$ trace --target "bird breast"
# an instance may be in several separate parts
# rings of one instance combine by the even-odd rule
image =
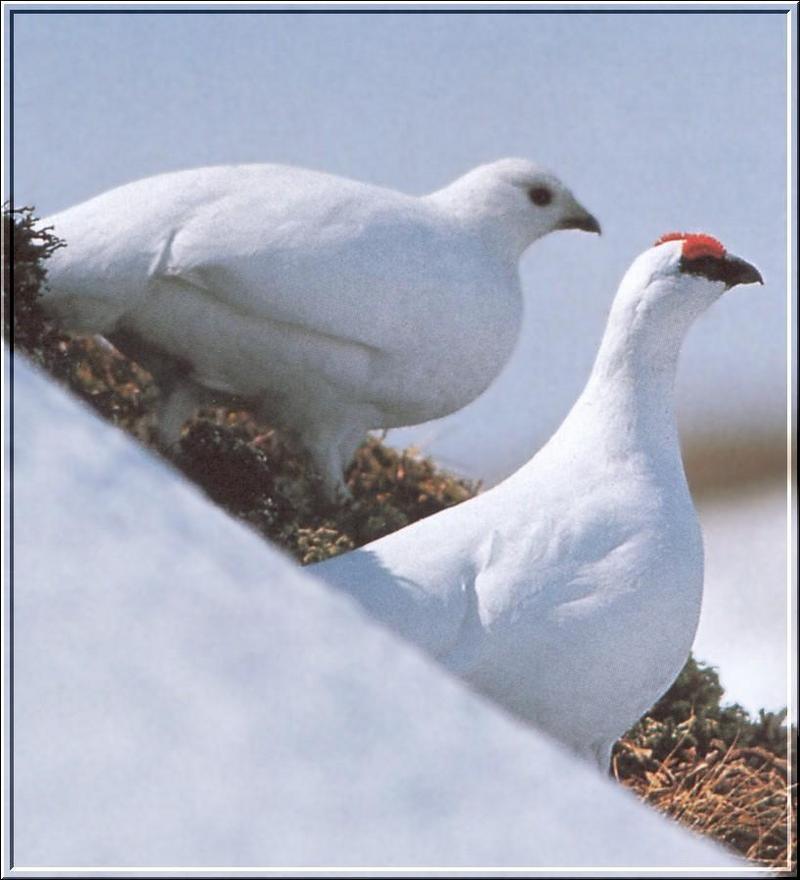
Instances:
[[[561,517],[544,490],[537,500],[549,517],[530,530],[528,546],[521,549],[519,539],[501,544],[490,566],[478,575],[477,586],[484,633],[481,653],[473,655],[471,669],[459,671],[480,690],[506,701],[518,714],[561,737],[584,743],[589,735],[614,740],[661,696],[683,666],[693,641],[699,616],[703,576],[702,541],[694,509],[686,507],[681,492],[671,502],[664,496],[633,489],[634,504],[626,512],[610,499],[589,501],[593,516],[582,519],[573,494]]]

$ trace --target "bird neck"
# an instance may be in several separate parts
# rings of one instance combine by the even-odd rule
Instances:
[[[425,196],[424,200],[436,210],[445,214],[463,229],[481,239],[491,251],[501,256],[503,260],[511,260],[515,264],[534,240],[541,236],[510,214],[507,196],[478,176],[466,175],[442,189]]]
[[[609,453],[622,455],[643,452],[673,465],[681,462],[674,408],[674,385],[680,348],[694,316],[679,310],[658,315],[660,305],[646,305],[643,298],[618,298],[614,305],[589,381],[576,407],[576,416],[581,424],[595,435],[595,441]]]

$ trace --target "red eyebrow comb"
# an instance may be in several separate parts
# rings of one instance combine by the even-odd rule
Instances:
[[[722,259],[727,251],[720,241],[709,235],[702,233],[669,232],[663,235],[654,243],[654,247],[670,241],[683,240],[682,254],[685,259],[691,260],[706,256]]]

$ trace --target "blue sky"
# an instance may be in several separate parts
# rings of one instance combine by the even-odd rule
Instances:
[[[785,396],[786,16],[761,14],[371,14],[361,11],[347,14],[28,14],[15,16],[15,192],[17,203],[34,204],[43,216],[131,179],[171,169],[228,162],[282,162],[313,167],[418,193],[434,189],[478,163],[507,155],[525,156],[552,168],[602,221],[603,239],[572,233],[554,235],[533,247],[521,264],[528,307],[524,332],[512,365],[484,400],[446,423],[430,447],[455,460],[471,444],[465,459],[485,461],[495,443],[471,430],[476,423],[506,426],[509,456],[498,468],[519,464],[556,426],[585,381],[618,280],[633,257],[666,230],[706,230],[758,265],[767,281],[765,290],[736,290],[694,329],[678,379],[683,417],[690,429],[717,428],[743,418],[761,426],[782,424]],[[432,438],[413,431],[406,439]]]

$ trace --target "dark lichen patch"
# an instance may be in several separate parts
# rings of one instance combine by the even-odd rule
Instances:
[[[201,485],[215,501],[290,552],[302,564],[317,562],[376,539],[472,496],[478,487],[437,471],[431,462],[411,451],[399,452],[384,446],[377,438],[367,438],[357,452],[347,475],[347,485],[352,497],[335,502],[329,501],[308,457],[270,427],[257,424],[248,413],[208,409],[186,427],[178,450],[168,453],[182,471]]]

